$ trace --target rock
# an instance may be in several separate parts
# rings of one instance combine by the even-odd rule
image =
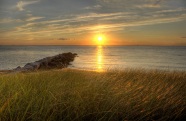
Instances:
[[[70,53],[65,53],[50,57],[47,57],[40,60],[36,61],[32,63],[28,63],[23,67],[21,67],[19,66],[11,71],[16,72],[20,72],[29,71],[33,71],[41,69],[55,69],[64,68],[68,66],[69,64],[70,66],[70,62],[72,62],[77,55],[78,54],[74,53],[68,52]]]
[[[21,70],[21,67],[19,65],[17,68],[13,69],[13,70],[17,71]]]
[[[35,62],[32,64],[34,68],[34,70],[38,70],[40,67],[40,63],[39,62]]]

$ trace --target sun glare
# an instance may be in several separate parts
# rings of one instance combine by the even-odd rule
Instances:
[[[103,40],[102,36],[98,36],[98,41],[102,41]]]
[[[97,36],[97,44],[99,45],[103,45],[104,43],[104,37],[102,35],[98,35],[100,36]]]

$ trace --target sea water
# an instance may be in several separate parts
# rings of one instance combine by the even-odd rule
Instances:
[[[0,46],[0,70],[16,68],[18,66],[23,66],[27,63],[36,61],[46,57],[53,56],[62,53],[68,52],[77,53],[78,55],[68,68],[84,69],[91,70],[96,70],[100,71],[108,69],[119,69],[132,68],[136,69],[140,68],[149,69],[159,69],[178,70],[182,70],[186,71],[186,47],[182,46]]]

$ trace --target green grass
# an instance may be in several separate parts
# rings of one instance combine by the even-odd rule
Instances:
[[[130,70],[130,69],[122,71],[109,71],[101,73],[89,71],[83,71],[77,70],[66,69],[62,70],[57,70],[28,73],[10,74],[0,74],[0,121],[21,121],[28,120],[41,121],[54,120],[74,121],[78,120],[91,121],[91,120],[100,121],[135,120],[139,121],[150,120],[181,120],[185,119],[186,103],[186,72],[173,71],[143,70]]]

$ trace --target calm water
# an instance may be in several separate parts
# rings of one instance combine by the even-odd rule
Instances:
[[[116,68],[120,69],[127,68],[135,68],[158,69],[165,69],[178,70],[182,70],[186,71],[186,47],[165,47],[145,46],[0,46],[0,70],[5,69],[10,69],[14,68],[18,66],[23,66],[27,63],[36,61],[45,57],[56,55],[60,53],[69,52],[77,53],[79,55],[72,64],[71,68],[88,69],[101,71],[105,69],[111,69]]]

